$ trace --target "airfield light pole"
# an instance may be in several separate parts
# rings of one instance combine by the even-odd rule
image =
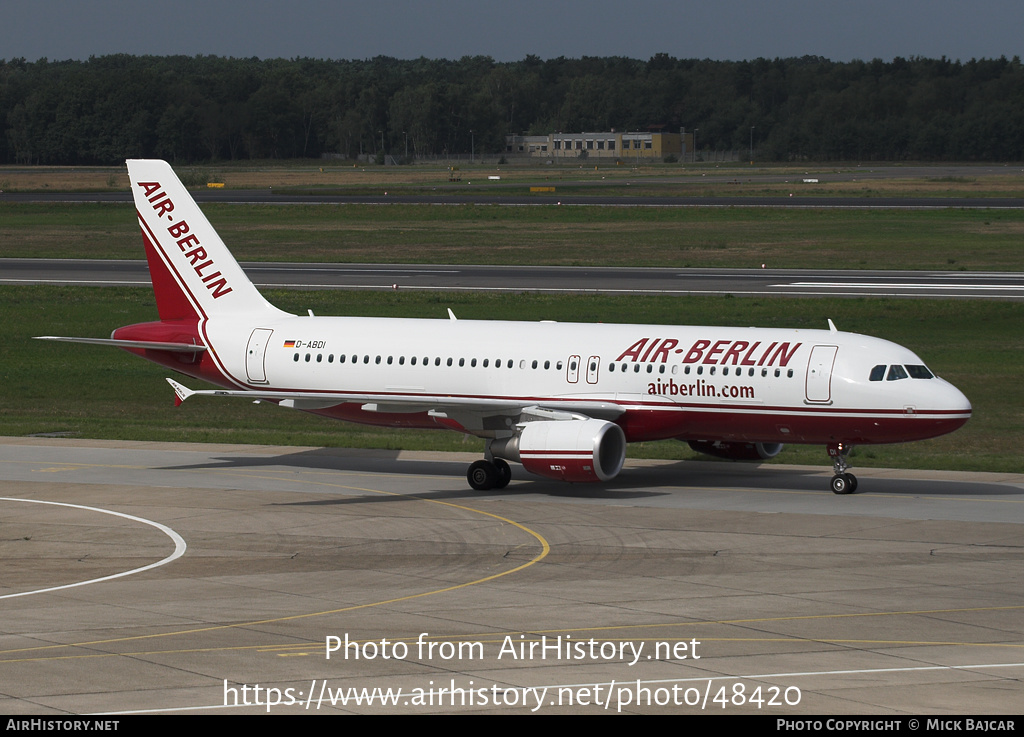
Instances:
[[[408,136],[406,131],[402,131],[405,138],[405,157],[407,161],[408,159]]]
[[[471,163],[475,163],[475,133],[473,129],[470,130],[471,136]]]
[[[753,164],[753,133],[756,126],[751,126],[750,131],[750,160]]]
[[[693,147],[692,162],[694,163],[696,162],[697,144],[697,133],[699,130],[698,128],[694,128],[693,133],[693,143],[694,143]]]

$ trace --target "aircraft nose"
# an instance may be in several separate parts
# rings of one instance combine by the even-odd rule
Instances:
[[[949,408],[957,412],[964,413],[969,416],[972,412],[972,406],[970,400],[955,386],[947,382],[947,394],[946,401],[948,402]]]
[[[970,419],[973,409],[970,401],[958,388],[947,382],[943,381],[945,385],[937,398],[940,404],[935,408],[947,417],[944,423],[946,427],[945,432],[951,432],[963,426]]]

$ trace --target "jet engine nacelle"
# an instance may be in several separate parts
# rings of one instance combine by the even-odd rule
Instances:
[[[691,440],[687,444],[694,450],[700,453],[728,460],[751,461],[767,460],[779,454],[784,446],[780,443],[760,443],[713,441],[697,441]]]
[[[590,482],[611,480],[620,472],[625,458],[626,442],[623,430],[617,424],[597,419],[534,422],[525,423],[520,433],[512,438],[492,441],[489,447],[493,456],[520,462],[527,471],[542,476],[572,482]]]

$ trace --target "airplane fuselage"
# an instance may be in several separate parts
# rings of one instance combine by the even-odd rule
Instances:
[[[197,340],[212,347],[195,366],[167,353],[165,363],[179,371],[231,389],[339,395],[351,392],[355,401],[320,407],[309,397],[289,406],[364,424],[461,429],[458,422],[442,422],[408,402],[419,397],[504,400],[519,404],[576,405],[581,401],[613,403],[626,411],[616,418],[628,442],[673,438],[720,441],[871,444],[919,440],[948,433],[965,423],[971,411],[959,390],[938,377],[870,380],[876,366],[924,366],[920,358],[901,346],[881,339],[839,331],[675,326],[341,317],[289,317],[257,323],[212,319],[199,326]],[[505,428],[465,425],[464,430],[492,438]],[[139,335],[126,327],[114,333],[119,338]],[[387,405],[388,397],[407,406]],[[370,393],[380,401],[362,401]]]

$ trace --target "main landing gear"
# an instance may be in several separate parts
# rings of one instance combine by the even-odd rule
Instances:
[[[492,460],[480,460],[471,464],[467,472],[467,479],[473,490],[482,491],[493,489],[503,489],[508,485],[511,479],[511,469],[508,463],[499,457]]]
[[[827,450],[833,461],[834,475],[831,480],[831,489],[836,494],[850,494],[856,491],[858,483],[856,477],[851,473],[847,472],[848,467],[847,458],[853,446],[841,443],[827,445]]]

